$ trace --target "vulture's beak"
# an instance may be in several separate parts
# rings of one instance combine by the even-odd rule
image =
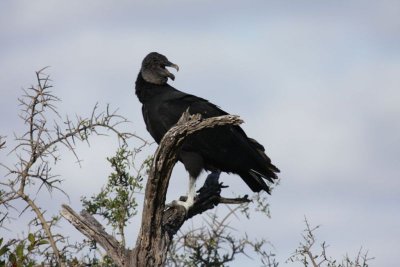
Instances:
[[[178,72],[179,70],[179,66],[173,63],[168,61],[167,65],[165,66],[170,67],[171,67],[177,70]],[[175,76],[167,70],[168,77],[172,79],[173,81],[175,78]]]
[[[173,74],[168,71],[168,74],[167,74],[170,79],[174,81],[175,80],[175,76]]]
[[[179,71],[179,66],[173,63],[168,61],[167,65],[166,66],[174,68],[178,71]]]

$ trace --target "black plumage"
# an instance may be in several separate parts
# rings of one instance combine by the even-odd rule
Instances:
[[[279,169],[272,164],[270,159],[265,153],[264,147],[255,140],[248,137],[240,126],[222,126],[203,130],[187,138],[178,157],[192,178],[197,178],[203,169],[211,171],[220,171],[238,174],[255,193],[262,190],[271,191],[264,178],[272,184]],[[147,129],[158,144],[166,132],[177,123],[183,112],[188,109],[190,114],[199,113],[205,118],[229,114],[217,106],[202,98],[182,92],[174,88],[167,83],[168,78],[174,80],[175,76],[168,71],[165,67],[173,67],[179,70],[178,66],[172,63],[163,55],[153,52],[145,57],[136,81],[136,94],[142,105],[142,112]]]

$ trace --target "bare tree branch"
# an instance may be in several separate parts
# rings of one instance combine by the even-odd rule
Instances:
[[[60,252],[57,247],[54,237],[53,233],[51,231],[51,225],[49,225],[44,216],[44,213],[29,196],[23,193],[19,193],[22,199],[26,201],[28,203],[29,207],[31,207],[35,213],[42,227],[46,234],[56,258],[59,261],[61,266],[65,266],[64,265],[61,261]]]
[[[0,136],[0,149],[4,149],[6,147],[5,144],[6,146],[6,141],[4,139],[6,138],[4,136]]]
[[[363,253],[361,248],[359,251],[355,258],[356,259],[351,259],[347,254],[342,261],[339,261],[327,256],[327,249],[328,247],[325,242],[322,242],[320,252],[315,252],[314,246],[316,242],[316,238],[314,233],[320,226],[313,227],[312,228],[307,219],[307,218],[304,219],[306,227],[303,235],[303,240],[299,246],[293,254],[286,262],[301,262],[305,266],[309,266],[309,264],[314,267],[326,266],[333,267],[368,267],[368,262],[375,258],[368,257],[368,252]]]
[[[105,234],[103,233],[98,237],[95,231],[90,232],[85,230],[81,231],[86,235],[94,234],[90,237],[95,240],[104,248],[108,251],[116,250],[108,254],[115,262],[121,266],[163,266],[166,260],[167,252],[168,248],[173,236],[179,229],[186,220],[194,216],[214,207],[220,203],[225,202],[235,204],[251,201],[246,196],[242,198],[232,199],[228,199],[220,197],[221,190],[224,186],[217,182],[215,186],[201,189],[199,195],[195,200],[193,207],[187,212],[182,206],[165,206],[166,195],[172,170],[177,161],[178,152],[186,137],[200,130],[229,124],[232,125],[239,125],[243,121],[237,116],[229,115],[210,118],[203,120],[200,115],[190,115],[186,111],[176,125],[169,130],[163,138],[155,154],[152,167],[149,174],[145,192],[145,200],[141,228],[137,239],[136,246],[132,251],[125,249],[121,252],[120,247],[110,246],[106,240],[100,237]],[[70,221],[74,221],[75,227],[79,230],[85,228],[84,223],[80,217],[70,219],[77,213],[72,213],[68,211],[69,207],[63,206],[62,214]],[[121,260],[121,255],[126,255],[125,259]]]
[[[119,242],[111,235],[107,234],[103,226],[89,213],[83,210],[80,215],[73,211],[70,207],[66,205],[62,205],[62,209],[61,214],[65,218],[75,227],[82,233],[89,238],[93,239],[103,247],[106,251],[109,256],[114,260],[117,265],[122,266],[126,266],[124,261],[127,257],[125,249],[121,246]]]

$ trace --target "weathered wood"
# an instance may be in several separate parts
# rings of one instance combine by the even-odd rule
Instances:
[[[117,265],[122,266],[129,266],[126,263],[129,254],[129,250],[124,249],[126,248],[121,247],[119,242],[113,236],[108,234],[103,227],[91,214],[84,210],[79,215],[68,206],[64,204],[61,211],[62,216],[66,219],[78,230],[90,239],[95,241],[99,244],[105,249],[107,254],[112,258]]]
[[[193,205],[188,212],[181,206],[170,206],[166,208],[165,201],[170,178],[173,168],[177,161],[178,152],[186,137],[200,130],[225,125],[240,125],[243,121],[237,116],[229,115],[204,119],[199,115],[190,115],[186,111],[176,125],[165,134],[154,156],[153,164],[150,171],[145,191],[141,228],[137,239],[135,248],[131,250],[121,247],[116,239],[105,232],[104,228],[97,221],[94,217],[87,213],[77,215],[69,206],[63,205],[62,215],[68,220],[80,231],[88,237],[95,240],[119,266],[163,266],[166,260],[167,251],[174,235],[186,220],[209,209],[213,208],[220,203],[239,203],[248,202],[247,195],[243,198],[231,199],[221,198],[220,193],[223,185],[217,182],[212,186],[206,185],[202,188]]]
[[[200,115],[190,115],[186,111],[180,119],[177,124],[168,131],[161,141],[154,158],[146,187],[142,221],[141,227],[134,252],[132,256],[132,263],[135,262],[137,266],[163,266],[165,262],[168,248],[172,237],[163,225],[165,202],[168,186],[173,167],[176,164],[178,155],[177,153],[187,136],[202,129],[215,127],[216,126],[230,124],[237,125],[243,122],[238,116],[230,115],[210,118],[202,120]],[[179,211],[174,211],[176,218],[181,218],[184,211],[181,207],[176,207]]]

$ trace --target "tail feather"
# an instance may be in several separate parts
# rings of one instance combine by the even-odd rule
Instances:
[[[270,193],[270,188],[264,180],[259,174],[253,172],[249,172],[247,173],[241,173],[239,174],[241,177],[250,188],[253,192],[259,192],[262,190],[266,191],[269,195]]]
[[[277,179],[277,175],[273,172],[268,173],[268,175],[264,174],[261,173],[253,169],[252,168],[249,172],[250,174],[254,174],[267,180],[272,183],[274,182],[274,179]]]
[[[280,171],[276,166],[272,164],[271,159],[265,154],[265,150],[264,146],[263,146],[254,139],[252,138],[248,138],[248,139],[252,145],[257,151],[259,156],[261,156],[262,160],[262,165],[264,165],[268,170],[267,172],[272,174],[274,177],[274,179],[277,178],[275,173],[279,173]],[[266,175],[261,174],[261,175],[266,176]]]
[[[276,173],[279,173],[280,171],[277,167],[272,164],[270,159],[265,153],[265,148],[255,140],[249,137],[248,140],[255,151],[253,161],[254,159],[254,164],[252,168],[249,169],[245,172],[239,174],[250,188],[255,192],[259,192],[259,191],[263,190],[270,194],[270,186],[267,184],[273,184],[274,180],[278,178]],[[268,182],[264,181],[267,180]]]

